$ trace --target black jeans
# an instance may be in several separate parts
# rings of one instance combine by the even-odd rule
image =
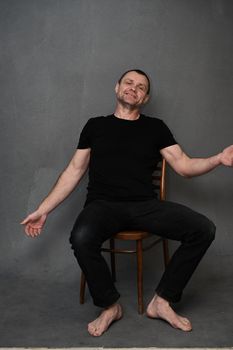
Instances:
[[[180,300],[183,290],[201,259],[215,237],[215,225],[208,219],[204,216],[182,205],[166,201],[160,201],[156,199],[134,202],[114,202],[103,200],[95,200],[87,205],[81,212],[77,218],[71,233],[70,241],[76,258],[81,268],[85,275],[89,289],[95,305],[102,307],[108,307],[117,301],[120,296],[113,283],[110,271],[107,264],[100,251],[103,242],[121,230],[144,230],[169,239],[180,241],[181,244],[172,257],[156,289],[157,294],[169,301],[176,302]]]

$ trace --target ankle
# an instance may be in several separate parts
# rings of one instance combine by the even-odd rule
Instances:
[[[122,308],[120,304],[116,303],[114,304],[113,304],[110,306],[104,309],[103,312],[107,314],[118,315],[122,315]]]
[[[115,303],[105,308],[105,310],[117,309],[121,307],[119,303]]]
[[[165,299],[158,295],[156,295],[154,299],[155,302],[160,305],[169,305],[169,302]]]

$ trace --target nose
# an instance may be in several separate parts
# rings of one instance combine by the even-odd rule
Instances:
[[[134,92],[136,89],[135,85],[132,85],[131,88]]]

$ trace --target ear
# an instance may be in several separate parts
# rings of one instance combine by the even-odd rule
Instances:
[[[118,93],[119,87],[119,83],[117,83],[115,87],[115,92]]]
[[[143,104],[146,104],[148,101],[150,97],[151,96],[147,94],[144,99],[143,102]]]

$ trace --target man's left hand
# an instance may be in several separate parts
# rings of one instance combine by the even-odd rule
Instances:
[[[220,155],[220,160],[221,164],[226,165],[224,166],[229,166],[229,167],[233,166],[233,145],[230,146],[224,149]]]

